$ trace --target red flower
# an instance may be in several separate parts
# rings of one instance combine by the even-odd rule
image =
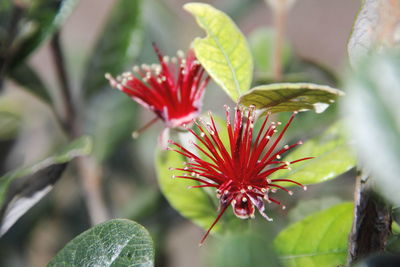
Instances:
[[[201,108],[204,90],[209,80],[209,77],[204,78],[204,70],[200,64],[196,59],[193,51],[189,50],[187,57],[185,59],[182,50],[177,52],[178,57],[173,57],[163,56],[157,47],[153,45],[155,51],[161,64],[154,64],[150,66],[143,64],[140,69],[137,65],[133,69],[133,73],[126,72],[114,79],[110,74],[106,74],[106,77],[112,86],[122,91],[143,106],[153,111],[159,119],[165,122],[167,128],[178,127],[189,122],[198,116]],[[154,119],[151,123],[156,121]]]
[[[268,115],[265,119],[253,143],[253,130],[255,118],[254,108],[250,108],[246,111],[236,107],[233,127],[231,124],[229,108],[226,107],[227,130],[229,137],[229,147],[224,146],[213,118],[210,113],[211,123],[195,122],[199,130],[200,134],[188,129],[196,138],[199,143],[192,143],[204,157],[197,155],[171,140],[168,141],[177,149],[167,148],[181,154],[190,159],[184,168],[176,168],[175,170],[184,171],[184,175],[174,177],[194,180],[201,183],[193,188],[211,187],[216,188],[216,193],[219,200],[219,214],[201,241],[202,244],[211,230],[221,217],[230,204],[236,216],[242,219],[253,218],[256,208],[266,220],[273,221],[265,213],[264,201],[271,202],[282,205],[280,202],[270,196],[270,192],[274,192],[278,189],[282,189],[292,195],[291,191],[275,183],[278,182],[289,182],[307,188],[301,184],[289,179],[268,179],[271,174],[282,169],[290,169],[291,164],[312,158],[304,158],[289,162],[284,162],[280,160],[283,153],[300,144],[300,141],[292,145],[287,145],[276,151],[277,146],[294,117],[296,112],[292,116],[278,136],[276,126],[282,124],[272,122],[267,127]],[[200,142],[204,147],[199,146]]]

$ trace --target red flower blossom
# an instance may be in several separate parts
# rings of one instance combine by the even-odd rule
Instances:
[[[126,72],[114,79],[110,74],[106,74],[106,77],[112,86],[120,90],[129,96],[134,100],[143,106],[153,111],[157,117],[151,123],[155,122],[157,118],[162,119],[168,128],[177,127],[189,122],[198,116],[201,108],[204,90],[209,80],[209,77],[204,78],[205,71],[197,60],[192,50],[190,49],[186,58],[182,51],[178,51],[177,57],[173,57],[163,56],[157,47],[153,45],[155,51],[158,57],[160,64],[154,64],[150,66],[143,64],[140,68],[137,66],[133,67],[133,73]]]
[[[289,179],[269,179],[268,177],[275,172],[282,169],[290,169],[290,165],[310,158],[304,158],[289,162],[280,161],[281,154],[302,143],[300,141],[290,146],[286,145],[280,149],[276,150],[277,146],[294,117],[296,112],[292,116],[278,136],[276,127],[282,123],[271,122],[267,127],[268,115],[265,119],[253,143],[253,130],[255,119],[254,108],[250,108],[246,111],[236,107],[233,126],[231,124],[229,108],[226,107],[227,130],[229,137],[229,147],[225,147],[221,139],[213,117],[210,112],[211,123],[195,122],[199,130],[199,135],[191,129],[187,129],[197,138],[198,144],[191,142],[203,156],[197,155],[171,140],[168,141],[176,148],[167,148],[185,156],[189,159],[184,168],[170,168],[184,172],[184,175],[174,177],[194,180],[201,183],[191,188],[198,188],[209,187],[216,188],[216,192],[219,199],[219,214],[200,242],[202,244],[214,226],[228,207],[232,206],[234,214],[241,219],[254,218],[255,209],[268,220],[273,220],[265,214],[264,200],[269,203],[273,202],[284,207],[280,202],[270,196],[270,192],[274,193],[277,189],[281,189],[291,194],[293,192],[281,186],[276,182],[288,182],[307,188],[301,184]]]

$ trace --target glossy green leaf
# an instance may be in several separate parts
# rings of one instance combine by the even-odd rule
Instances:
[[[91,152],[92,143],[90,137],[83,137],[76,140],[62,149],[61,151],[50,157],[43,160],[35,165],[15,170],[6,174],[0,178],[0,220],[1,224],[0,231],[0,236],[4,234],[22,215],[50,191],[55,183],[60,177],[68,162],[77,157],[87,155]]]
[[[10,70],[16,67],[21,63],[44,41],[60,28],[74,9],[79,0],[77,0],[42,1],[35,1],[27,2],[27,11],[24,15],[24,23],[23,28],[20,33],[15,42],[15,47],[13,52],[13,56],[10,61]]]
[[[312,159],[296,163],[291,165],[291,170],[281,170],[275,173],[271,177],[271,179],[286,178],[292,179],[305,185],[319,183],[332,179],[354,167],[357,162],[344,130],[344,127],[341,122],[337,122],[320,135],[309,140],[284,157],[283,161],[291,161],[307,157],[316,157]]]
[[[398,25],[400,22],[400,16],[398,15],[400,11],[400,3],[397,1],[386,1],[364,0],[355,22],[352,33],[349,39],[348,46],[348,52],[350,61],[354,66],[358,60],[374,51],[380,51],[392,47],[399,47],[400,43],[398,36]]]
[[[320,113],[324,111],[330,104],[335,102],[338,97],[345,95],[342,91],[328,86],[309,83],[276,83],[272,84],[258,86],[252,89],[241,97],[239,102],[244,105],[248,106],[253,105],[258,109],[265,109],[273,113],[288,111],[294,111],[315,110],[315,112]]]
[[[400,95],[400,55],[399,51],[386,52],[388,53],[377,54],[359,61],[355,67],[355,71],[348,74],[344,84],[349,94],[344,100],[343,109],[343,113],[348,116],[348,128],[351,136],[358,151],[360,159],[367,168],[372,172],[371,176],[374,182],[381,190],[383,196],[392,201],[397,205],[400,205],[400,194],[397,192],[400,187],[400,181],[399,177],[400,169],[400,111],[399,107]]]
[[[177,178],[173,179],[173,175],[177,176],[182,175],[183,172],[173,170],[173,171],[168,168],[183,168],[184,166],[185,158],[176,152],[172,151],[162,151],[158,150],[156,157],[156,168],[159,184],[162,192],[172,207],[173,207],[184,216],[203,228],[208,229],[217,216],[217,209],[205,191],[200,188],[189,189],[188,186],[198,185],[197,182],[186,179]],[[217,224],[213,230],[218,231],[220,224]]]
[[[49,94],[48,90],[44,84],[41,79],[37,74],[34,69],[32,69],[28,64],[23,63],[11,70],[10,69],[9,75],[15,82],[22,86],[27,90],[40,99],[47,103],[51,103],[52,101],[51,97]]]
[[[131,134],[134,129],[135,131],[135,120],[137,116],[137,104],[133,102],[130,98],[118,91],[110,89],[94,96],[89,103],[87,115],[87,119],[85,123],[86,133],[92,135],[94,144],[92,155],[100,162],[106,160],[118,146],[122,140],[131,140]]]
[[[285,266],[308,267],[329,267],[342,265],[346,264],[347,252],[348,235],[350,231],[352,223],[353,203],[343,203],[323,211],[313,214],[298,222],[291,225],[279,233],[274,241],[274,245],[278,254]]]
[[[98,225],[82,233],[67,244],[50,262],[47,266],[50,267],[69,266],[90,267],[94,266],[99,267],[116,267],[121,266],[150,267],[154,266],[154,251],[152,239],[146,229],[137,223],[126,219],[114,219]]]
[[[201,3],[189,3],[184,5],[184,9],[191,13],[195,17],[198,24],[206,31],[207,35],[205,38],[196,38],[193,42],[193,46],[196,56],[208,73],[221,88],[236,102],[239,97],[249,89],[252,81],[253,67],[253,62],[251,53],[249,47],[245,38],[233,21],[224,13],[207,4]]]
[[[274,37],[275,33],[273,28],[261,27],[251,32],[248,38],[252,54],[254,59],[254,63],[257,77],[262,77],[265,79],[272,79],[273,75],[273,57]],[[292,56],[292,50],[289,44],[285,41],[282,51],[282,64],[284,68],[289,62]]]
[[[91,55],[87,66],[82,87],[88,95],[93,94],[108,85],[108,81],[104,77],[104,73],[118,74],[116,73],[121,72],[127,63],[132,63],[133,59],[138,55],[142,41],[141,24],[141,14],[140,10],[141,4],[141,0],[120,0],[117,1],[103,30],[100,35]]]

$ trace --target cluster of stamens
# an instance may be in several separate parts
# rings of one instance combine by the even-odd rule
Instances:
[[[271,217],[266,216],[264,202],[280,204],[284,210],[284,205],[270,195],[280,189],[292,196],[293,192],[280,184],[282,182],[290,183],[300,186],[306,191],[305,186],[291,179],[271,179],[270,176],[277,171],[285,169],[290,170],[292,164],[312,158],[304,158],[292,161],[281,161],[282,154],[302,143],[300,142],[284,146],[280,150],[276,148],[283,135],[295,116],[295,112],[279,134],[277,128],[282,123],[278,122],[272,122],[267,125],[269,114],[265,119],[254,141],[253,138],[253,131],[255,120],[254,106],[247,109],[235,108],[233,126],[231,122],[229,107],[226,107],[226,129],[230,143],[226,147],[220,137],[221,130],[218,130],[212,115],[210,113],[210,122],[206,122],[202,119],[194,120],[194,124],[198,127],[199,133],[187,127],[187,130],[195,136],[197,142],[190,143],[198,151],[194,153],[173,141],[168,142],[176,148],[168,148],[177,152],[190,159],[185,164],[184,168],[171,168],[171,170],[182,171],[183,175],[177,175],[172,177],[194,180],[200,183],[190,188],[202,188],[207,187],[216,188],[216,194],[220,204],[219,208],[220,212],[217,218],[208,231],[202,241],[220,218],[228,206],[231,205],[236,216],[243,219],[254,218],[255,209],[267,220],[272,221]]]
[[[166,123],[167,127],[178,127],[198,116],[201,106],[201,99],[209,79],[205,74],[204,70],[195,56],[193,51],[190,50],[187,56],[182,51],[178,51],[176,57],[163,56],[154,44],[154,47],[160,63],[151,65],[143,64],[139,66],[134,66],[131,71],[123,73],[115,78],[108,74],[105,76],[110,82],[112,86],[125,93],[140,104],[150,109],[156,113],[157,117],[161,119]]]

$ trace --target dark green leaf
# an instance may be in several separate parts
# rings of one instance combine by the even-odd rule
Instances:
[[[116,267],[121,266],[150,267],[154,266],[154,252],[152,239],[146,229],[142,226],[132,221],[124,219],[114,219],[96,226],[82,233],[67,244],[50,262],[47,266],[50,267],[69,266],[84,267]]]
[[[275,84],[263,85],[255,87],[241,97],[239,102],[245,106],[255,105],[257,109],[266,109],[272,113],[288,111],[300,111],[313,109],[318,113],[322,112],[340,96],[345,95],[342,91],[328,86],[309,83],[277,83]]]
[[[347,76],[345,83],[345,87],[348,92],[348,96],[344,100],[343,111],[349,118],[347,125],[358,151],[359,156],[363,163],[372,173],[371,177],[376,185],[382,190],[382,195],[392,201],[397,205],[400,205],[400,194],[397,192],[400,187],[400,181],[399,177],[400,169],[400,110],[399,106],[400,98],[400,53],[397,51],[379,54],[377,54],[359,61],[354,67],[355,71]]]
[[[115,74],[122,71],[125,65],[132,62],[134,58],[138,55],[142,41],[140,12],[141,0],[119,0],[115,5],[104,29],[94,48],[87,67],[82,87],[89,95],[94,93],[105,87],[108,83],[104,76],[105,73]]]
[[[59,0],[53,1],[43,0],[39,0],[34,2],[30,2],[23,21],[23,26],[25,29],[21,30],[21,33],[16,40],[16,44],[14,44],[15,50],[13,53],[13,57],[10,62],[10,69],[12,69],[24,61],[41,43],[52,35],[56,31],[60,28],[67,18],[72,12],[78,1],[79,0]]]
[[[137,116],[137,105],[130,98],[118,91],[109,89],[109,90],[97,95],[90,100],[87,118],[85,125],[87,133],[93,136],[94,145],[93,150],[94,157],[100,162],[106,160],[118,146],[123,139],[131,139],[131,134],[135,126],[135,119]]]
[[[341,265],[346,263],[347,253],[348,235],[350,231],[352,223],[353,207],[353,203],[343,203],[318,213],[313,214],[298,222],[291,225],[278,234],[274,241],[274,245],[285,266],[310,267],[329,267]]]
[[[32,166],[16,170],[6,174],[0,178],[0,222],[1,220],[0,236],[4,234],[23,214],[35,204],[51,190],[54,184],[60,177],[68,162],[79,156],[89,155],[92,144],[91,139],[87,137],[82,137],[67,146],[53,156],[46,159]]]
[[[28,64],[23,63],[18,66],[10,71],[9,76],[17,83],[25,88],[30,92],[40,99],[47,103],[51,103],[52,100],[49,94],[48,90],[40,78],[37,74],[34,69],[32,69]]]
[[[291,170],[281,170],[275,173],[271,177],[271,179],[284,178],[294,179],[296,181],[305,185],[309,184],[320,183],[332,179],[356,166],[356,158],[349,144],[341,122],[336,123],[319,136],[309,140],[285,157],[283,161],[291,161],[307,157],[315,157],[315,158],[300,162],[291,165]]]
[[[233,21],[224,13],[207,4],[201,3],[189,3],[184,5],[184,9],[191,13],[195,17],[197,22],[207,33],[207,37],[203,38],[197,38],[193,41],[193,45],[196,56],[208,73],[221,88],[236,102],[239,97],[249,89],[252,81],[253,67],[253,62],[251,53],[249,47],[245,38]]]

